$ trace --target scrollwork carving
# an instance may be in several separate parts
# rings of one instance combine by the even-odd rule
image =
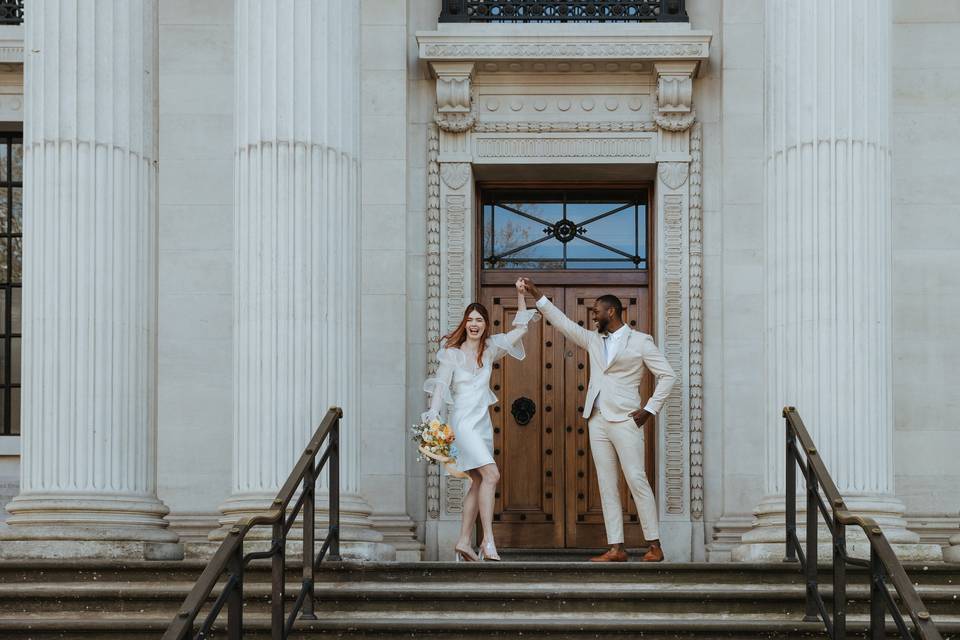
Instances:
[[[692,77],[684,75],[660,75],[658,79],[657,98],[659,109],[664,112],[685,112],[690,111],[692,103],[693,87]]]
[[[438,108],[441,113],[468,113],[471,109],[470,76],[462,76],[458,77],[442,75],[437,78],[437,84],[436,88]]]

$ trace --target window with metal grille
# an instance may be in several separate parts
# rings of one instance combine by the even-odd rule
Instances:
[[[492,191],[485,193],[482,202],[482,255],[485,269],[536,269],[541,270],[606,269],[647,270],[648,225],[647,220],[648,202],[646,189],[588,191],[574,190],[524,191],[520,192]]]
[[[0,435],[20,435],[21,371],[21,334],[22,268],[22,200],[23,146],[21,133],[0,132]]]

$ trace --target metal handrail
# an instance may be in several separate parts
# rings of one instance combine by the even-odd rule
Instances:
[[[268,510],[241,519],[231,527],[225,539],[203,571],[163,636],[163,640],[201,640],[207,638],[223,607],[227,607],[227,639],[240,640],[243,636],[243,593],[244,571],[250,561],[269,558],[272,562],[271,633],[272,640],[286,640],[301,610],[301,619],[314,619],[315,572],[328,554],[331,561],[340,561],[339,472],[339,431],[343,411],[336,406],[329,410]],[[303,513],[303,575],[301,588],[288,616],[285,605],[286,538],[302,509]],[[328,464],[329,520],[327,534],[319,553],[315,553],[315,491],[318,474]],[[269,524],[273,529],[270,550],[243,554],[244,538],[252,527]],[[195,635],[193,630],[196,619],[220,578],[226,574],[227,579],[219,596]],[[290,509],[290,504],[299,489],[301,494]],[[321,446],[326,439],[326,445],[321,453]]]
[[[926,640],[942,640],[940,633],[878,523],[871,518],[851,513],[847,508],[814,443],[796,409],[789,406],[782,409],[786,427],[786,562],[800,562],[806,581],[806,601],[805,622],[822,619],[831,640],[846,640],[846,564],[870,568],[870,639],[885,638],[886,613],[889,612],[902,637]],[[822,514],[833,541],[833,617],[829,615],[824,601],[819,592],[817,571],[818,511]],[[796,509],[796,469],[799,465],[805,479],[807,496],[806,521],[806,554],[797,536]],[[846,548],[846,525],[863,529],[870,546],[870,561],[848,556]],[[914,625],[915,635],[908,628],[887,587],[886,580],[891,583]],[[825,504],[821,491],[827,496]]]

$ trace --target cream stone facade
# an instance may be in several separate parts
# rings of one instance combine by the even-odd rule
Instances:
[[[406,431],[424,409],[423,380],[434,370],[436,344],[480,291],[478,184],[513,181],[591,184],[632,181],[650,190],[652,334],[680,377],[657,422],[655,481],[666,553],[674,560],[762,560],[782,557],[783,498],[782,405],[798,406],[851,507],[876,517],[907,557],[960,561],[960,429],[953,420],[957,319],[953,259],[960,259],[959,127],[960,67],[949,54],[960,31],[960,11],[935,0],[852,0],[839,10],[829,0],[686,0],[687,21],[628,23],[440,23],[440,0],[137,0],[95,15],[99,30],[76,13],[39,10],[28,0],[24,26],[0,25],[0,121],[24,132],[23,435],[0,437],[0,497],[8,501],[0,538],[1,557],[207,555],[232,521],[267,504],[328,405],[343,406],[343,535],[346,555],[400,560],[451,559],[466,486],[417,460]]]

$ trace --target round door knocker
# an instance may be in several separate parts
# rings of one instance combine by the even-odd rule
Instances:
[[[536,406],[533,400],[525,397],[519,397],[512,404],[511,413],[519,426],[524,426],[530,423],[536,412]]]

